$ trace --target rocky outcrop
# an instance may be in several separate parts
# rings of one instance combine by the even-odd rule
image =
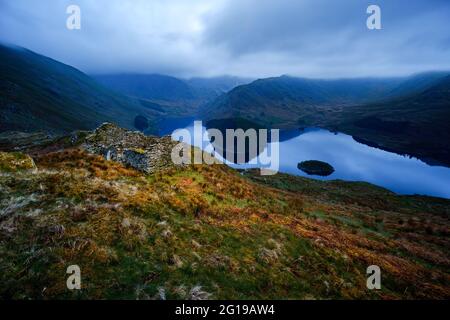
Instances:
[[[170,137],[160,137],[146,136],[139,132],[130,131],[109,123],[104,123],[91,134],[87,136],[85,141],[81,146],[88,152],[104,156],[107,160],[116,161],[132,167],[140,171],[147,173],[151,173],[164,168],[172,166],[171,155],[172,150],[177,143],[172,141]]]

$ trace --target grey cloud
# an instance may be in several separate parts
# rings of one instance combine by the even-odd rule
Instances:
[[[332,77],[398,75],[434,69],[450,69],[450,30],[447,20],[450,15],[450,1],[444,0],[339,0],[135,0],[131,1],[113,0],[42,1],[20,0],[0,0],[0,40],[23,46],[92,73],[113,72],[154,72],[171,74],[179,76],[207,76],[227,74],[255,77],[273,76],[287,74],[315,77]],[[82,30],[70,32],[65,27],[65,8],[72,3],[80,5],[82,12]],[[366,27],[366,9],[369,4],[377,4],[381,7],[383,30],[369,31]]]
[[[301,1],[291,0],[272,1],[268,0],[246,0],[242,1],[230,1],[222,13],[207,18],[211,23],[204,38],[206,43],[225,48],[236,61],[247,55],[257,55],[263,52],[285,55],[285,61],[292,61],[291,70],[287,73],[296,74],[306,74],[310,76],[329,76],[376,75],[417,72],[426,69],[450,68],[448,41],[450,33],[448,23],[450,12],[450,2],[437,0],[427,1],[368,1],[354,0],[342,1],[308,0]],[[383,30],[369,31],[366,27],[366,9],[369,4],[378,4],[381,8]],[[324,70],[329,66],[336,70]]]

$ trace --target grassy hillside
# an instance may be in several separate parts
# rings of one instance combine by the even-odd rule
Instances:
[[[138,101],[110,91],[76,69],[22,48],[0,45],[0,131],[23,131],[27,132],[38,131],[57,133],[69,132],[75,130],[93,129],[103,122],[107,121],[114,122],[127,128],[134,128],[134,118],[138,115],[142,115],[152,119],[161,112],[140,104]]]
[[[450,299],[449,217],[450,201],[441,199],[424,197],[400,196],[369,184],[337,181],[323,182],[281,174],[271,177],[262,177],[252,170],[240,173],[224,165],[205,166],[167,167],[148,175],[84,151],[75,145],[61,149],[47,148],[33,151],[34,162],[23,154],[0,153],[0,299],[90,299],[94,298],[155,299],[331,299]],[[82,290],[75,292],[66,289],[66,267],[75,264],[81,266]],[[382,269],[382,290],[371,291],[366,289],[366,268],[374,263]]]

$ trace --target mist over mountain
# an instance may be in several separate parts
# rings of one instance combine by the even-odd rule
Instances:
[[[450,4],[449,0],[377,0],[375,4],[382,8],[382,30],[368,30],[366,25],[368,2],[357,0],[336,1],[332,0],[287,0],[283,1],[263,0],[225,0],[207,1],[185,0],[133,0],[126,4],[121,0],[76,0],[82,11],[82,30],[73,32],[66,29],[66,7],[72,3],[66,0],[59,1],[47,0],[36,1],[15,0],[0,2],[0,40],[17,44],[71,65],[88,74],[115,74],[119,73],[166,74],[181,78],[218,76],[226,74],[254,78],[264,78],[286,74],[311,78],[386,76],[406,75],[429,70],[446,70],[450,68],[450,55],[448,19]]]
[[[427,160],[450,163],[450,157],[446,141],[435,137],[450,137],[448,121],[450,117],[449,76],[449,72],[431,72],[395,78],[313,79],[284,76],[253,81],[236,77],[196,78],[186,80],[164,75],[143,75],[131,74],[95,76],[95,80],[74,68],[22,48],[1,46],[0,79],[1,100],[0,131],[50,132],[57,133],[91,129],[106,121],[112,122],[127,128],[143,130],[149,133],[155,132],[161,119],[169,117],[197,116],[220,126],[220,122],[246,123],[246,127],[291,128],[317,126],[346,132],[369,144],[393,151],[415,155]]]
[[[135,97],[153,100],[174,101],[193,100],[196,98],[195,93],[191,87],[183,81],[171,76],[156,74],[150,74],[146,75],[142,74],[110,74],[106,75],[94,75],[93,78],[107,87],[116,91]]]
[[[415,74],[405,79],[393,90],[388,93],[388,97],[392,97],[405,96],[423,91],[437,84],[450,74],[450,71],[435,71],[433,72],[426,72]]]
[[[216,97],[233,89],[238,86],[250,83],[255,79],[249,78],[244,78],[233,76],[220,76],[207,78],[196,77],[186,80],[187,83],[196,90],[199,95],[217,96]]]
[[[301,297],[311,294],[324,299],[331,298],[326,286],[318,291],[316,278],[306,276],[319,271],[338,282],[352,283],[350,294],[341,285],[332,295],[336,298],[372,298],[370,290],[353,290],[366,279],[354,277],[378,254],[387,271],[383,276],[392,283],[387,298],[422,298],[445,298],[449,296],[447,287],[439,279],[447,275],[448,265],[442,263],[446,250],[448,200],[421,196],[401,196],[369,183],[341,181],[320,181],[280,173],[274,176],[262,177],[254,171],[238,172],[224,165],[203,165],[174,167],[169,155],[174,142],[167,138],[148,137],[107,124],[72,141],[73,135],[53,140],[46,137],[13,134],[0,142],[0,150],[15,150],[20,145],[22,153],[0,152],[1,208],[15,223],[16,229],[2,229],[6,245],[2,250],[16,268],[4,263],[0,277],[7,286],[0,288],[0,296],[41,297],[43,285],[48,286],[48,298],[72,297],[54,276],[54,269],[63,275],[66,269],[52,255],[55,251],[64,252],[64,259],[75,259],[89,267],[97,289],[94,294],[86,289],[85,298],[130,297],[136,293],[135,277],[125,277],[124,286],[110,285],[110,275],[138,274],[140,279],[145,279],[155,270],[147,261],[151,257],[164,276],[154,278],[158,286],[167,286],[166,276],[176,275],[183,283],[205,281],[212,283],[208,292],[219,298],[248,298]],[[287,77],[264,79],[236,87],[213,102],[211,113],[220,116],[231,116],[226,124],[258,128],[283,124],[289,127],[318,126],[350,133],[360,141],[394,151],[417,155],[432,161],[449,164],[450,75],[416,75],[408,78],[316,80]],[[175,98],[181,100],[180,111],[190,112],[183,100],[191,97],[178,79],[162,76],[157,78],[177,92],[172,95],[161,89],[158,99],[174,99],[161,105],[154,102],[156,90],[151,99],[122,94],[106,88],[78,70],[22,48],[0,47],[0,130],[41,131],[56,133],[92,128],[107,120],[135,130],[137,117],[141,125],[143,116],[152,123],[175,113]],[[183,263],[198,264],[198,257],[185,254],[194,242],[206,261],[201,274],[183,270]],[[93,249],[72,251],[74,235],[89,239]],[[23,260],[37,249],[44,253],[29,260],[29,265],[39,271],[22,276]],[[105,151],[124,147],[122,160],[105,158]],[[399,281],[398,274],[388,267],[400,262],[407,266],[402,270],[409,278]],[[23,203],[24,199],[32,199],[28,205],[11,211],[8,204]],[[268,277],[275,284],[269,294],[259,289],[267,284]],[[346,258],[330,258],[329,251],[345,253]],[[252,284],[250,289],[240,289],[234,281]],[[298,251],[309,263],[298,266]],[[208,86],[207,80],[196,80],[198,88]],[[144,172],[140,164],[149,164],[154,171]],[[391,242],[393,254],[386,255],[386,244]],[[236,246],[244,249],[249,258],[243,258]],[[399,236],[403,242],[394,243],[391,235]],[[46,214],[28,215],[43,209]],[[288,235],[273,239],[281,231]],[[420,258],[427,262],[422,265],[416,264]],[[295,270],[286,278],[286,269]],[[150,235],[157,237],[155,241],[147,241]],[[54,251],[47,250],[50,240]],[[136,248],[146,256],[136,255]],[[135,161],[143,157],[152,161]],[[317,239],[325,239],[319,246]],[[203,232],[197,233],[196,224]]]
[[[166,111],[173,115],[190,115],[198,113],[201,108],[223,94],[237,86],[251,82],[251,79],[228,76],[205,78],[180,79],[172,76],[157,74],[107,74],[103,75],[93,75],[93,78],[105,86],[117,92],[137,98],[151,101],[167,105]]]
[[[127,0],[13,0],[0,0],[0,300],[188,300],[245,301],[240,304],[225,303],[220,314],[276,317],[289,312],[278,301],[314,300],[450,300],[450,0],[342,0]],[[198,308],[187,302],[173,308],[159,302],[148,314],[167,313],[168,317],[213,317],[218,311],[216,302],[202,302]],[[13,302],[14,312],[26,309]],[[267,299],[275,302],[247,304]]]

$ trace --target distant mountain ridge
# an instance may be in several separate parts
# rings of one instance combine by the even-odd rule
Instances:
[[[425,74],[402,78],[377,78],[343,79],[330,80],[299,78],[284,76],[257,80],[249,84],[237,87],[217,99],[206,108],[205,115],[206,119],[244,118],[264,126],[277,126],[283,128],[295,127],[303,122],[307,123],[311,113],[325,112],[331,108],[336,108],[371,103],[410,95],[425,90],[443,78],[448,72]]]
[[[157,100],[177,101],[182,100],[192,100],[196,98],[194,90],[186,83],[174,77],[157,74],[108,74],[104,75],[93,75],[93,78],[102,84],[109,88],[122,93],[139,98]]]
[[[355,106],[344,110],[334,121],[338,129],[375,144],[375,146],[401,153],[414,155],[430,163],[441,163],[450,166],[450,74],[437,81],[433,81],[422,90],[417,93],[383,102],[366,105]]]
[[[217,97],[233,89],[238,86],[248,84],[255,80],[250,78],[245,78],[233,76],[219,76],[215,77],[206,78],[196,77],[185,80],[199,95],[206,95],[210,97]]]
[[[399,97],[404,97],[413,94],[419,93],[430,88],[446,78],[446,77],[450,75],[450,71],[436,71],[434,72],[426,72],[412,75],[401,82],[398,86],[388,93],[388,96],[392,98]]]
[[[354,136],[361,141],[391,151],[413,155],[432,163],[436,162],[450,165],[450,101],[450,72],[430,72],[404,78],[319,80],[289,77],[285,76],[259,80],[247,85],[240,86],[221,96],[212,103],[205,115],[206,119],[216,124],[220,121],[227,122],[231,119],[240,119],[252,123],[256,127],[283,128],[289,129],[301,127],[316,126],[344,132]]]
[[[31,132],[40,131],[54,133],[64,133],[76,130],[88,130],[96,127],[103,122],[109,121],[130,129],[134,129],[134,121],[136,116],[141,115],[151,120],[161,113],[154,105],[143,105],[139,101],[114,92],[104,87],[77,69],[23,48],[0,45],[0,131],[16,131]]]
[[[0,45],[0,132],[8,131],[65,133],[76,130],[89,130],[105,122],[112,122],[126,128],[144,130],[148,133],[156,132],[159,121],[167,117],[200,116],[205,120],[213,120],[220,128],[220,123],[236,123],[256,127],[296,128],[310,126],[317,126],[347,133],[365,143],[396,152],[411,154],[431,162],[450,164],[450,120],[450,72],[429,72],[402,78],[337,79],[329,80],[298,78],[286,76],[253,81],[237,77],[197,78],[184,80],[162,75],[126,76],[107,78],[119,87],[115,90],[107,88],[77,69],[22,48]]]
[[[125,73],[121,74],[113,74],[93,75],[93,78],[105,86],[117,92],[137,98],[159,103],[167,106],[164,110],[172,115],[179,116],[196,114],[206,104],[212,101],[222,94],[227,92],[237,86],[243,84],[251,82],[251,79],[228,76],[205,78],[192,78],[187,80],[165,75],[157,74],[140,74]]]

